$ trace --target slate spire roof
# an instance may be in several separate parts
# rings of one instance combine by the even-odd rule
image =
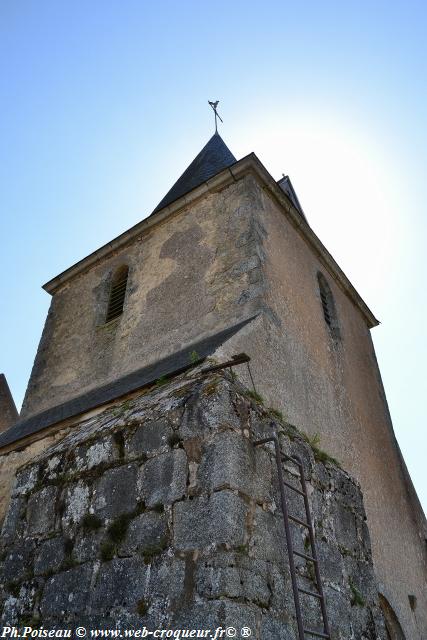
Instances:
[[[224,169],[235,163],[236,159],[224,142],[219,134],[216,132],[161,201],[153,211],[155,213],[203,183]]]

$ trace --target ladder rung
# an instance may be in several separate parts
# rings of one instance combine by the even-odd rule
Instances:
[[[301,462],[292,457],[287,455],[282,452],[281,455],[282,461],[285,462],[290,462],[301,468],[302,466]]]
[[[303,589],[303,588],[298,587],[298,591],[299,591],[307,595],[323,600],[323,596],[321,594]]]
[[[308,629],[304,629],[304,634],[309,634],[318,637],[323,638],[330,639],[330,635],[325,633],[312,630]]]
[[[307,528],[307,529],[311,529],[310,528],[309,524],[290,514],[288,514],[289,519],[290,519],[296,523]]]
[[[283,484],[287,486],[289,488],[301,495],[305,497],[306,495],[306,493],[305,493],[299,489],[295,487],[289,483],[285,481],[283,481]]]
[[[305,559],[313,562],[315,563],[319,562],[316,559],[311,556],[308,555],[295,550],[294,549],[293,553],[298,556]]]

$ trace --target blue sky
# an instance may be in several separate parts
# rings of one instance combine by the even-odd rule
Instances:
[[[427,307],[425,298],[426,266],[426,76],[426,4],[421,2],[222,2],[75,1],[3,0],[0,5],[0,119],[1,285],[0,370],[5,372],[18,405],[22,400],[49,304],[49,297],[41,288],[41,284],[149,214],[212,134],[212,117],[206,100],[220,99],[221,134],[237,158],[254,150],[274,177],[290,174],[310,223],[383,324],[372,331],[397,436],[425,510],[427,502],[424,460],[427,449],[424,420]]]

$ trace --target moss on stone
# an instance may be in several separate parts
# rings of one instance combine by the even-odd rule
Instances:
[[[160,554],[166,549],[168,541],[164,540],[155,545],[148,546],[143,550],[142,554],[145,564],[149,564],[153,558]]]
[[[82,526],[85,531],[94,531],[99,530],[102,526],[102,521],[99,517],[94,514],[86,513],[82,520]]]
[[[164,511],[164,505],[161,503],[156,503],[151,509],[157,513],[163,513]]]
[[[285,418],[283,414],[280,410],[270,407],[268,409],[269,414],[273,417],[281,421],[285,421]]]
[[[113,542],[117,544],[123,541],[126,535],[130,522],[133,516],[129,514],[122,514],[115,519],[109,526],[107,530],[107,533],[111,540]]]
[[[174,433],[173,433],[169,436],[168,441],[168,443],[171,448],[177,445],[181,442],[181,439],[178,434]]]
[[[114,556],[115,554],[115,547],[113,543],[109,541],[105,541],[101,544],[100,549],[100,556],[103,561],[107,561],[111,560]]]
[[[320,441],[320,437],[318,433],[311,436],[303,432],[300,433],[304,439],[310,446],[313,451],[313,453],[315,460],[324,464],[331,464],[341,468],[341,465],[338,460],[333,457],[319,447]]]
[[[216,379],[204,386],[202,392],[205,396],[209,396],[214,394],[215,393],[217,389],[219,384],[219,380],[217,379]]]
[[[19,596],[20,588],[20,584],[14,581],[9,581],[6,586],[6,590],[14,597],[16,598]]]
[[[189,353],[189,358],[191,363],[194,364],[200,360],[200,357],[196,350],[194,350]]]
[[[352,606],[358,606],[362,607],[366,606],[366,601],[365,599],[359,590],[356,586],[351,578],[349,580],[349,585],[352,596],[351,603]]]
[[[262,396],[257,392],[253,390],[246,390],[246,396],[251,399],[252,399],[259,404],[264,404],[264,400]]]
[[[124,458],[125,454],[124,437],[124,435],[122,431],[118,431],[113,434],[113,440],[117,447],[119,455],[120,458]]]
[[[147,613],[148,609],[148,605],[144,599],[142,599],[138,601],[136,608],[138,614],[142,616],[143,616]]]

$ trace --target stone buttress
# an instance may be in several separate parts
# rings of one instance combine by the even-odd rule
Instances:
[[[296,640],[295,612],[283,526],[274,453],[268,445],[255,449],[252,440],[278,432],[283,451],[301,456],[305,468],[332,638],[336,640],[386,639],[378,604],[369,538],[361,492],[350,476],[308,443],[297,430],[251,398],[249,391],[226,373],[199,377],[192,371],[83,421],[70,433],[19,470],[2,534],[1,596],[3,624],[71,628],[82,625],[92,628],[203,629],[221,627],[250,627],[253,638],[261,640]],[[305,623],[313,629],[319,624],[318,604],[302,600]],[[301,585],[313,590],[311,564],[300,558],[296,565]],[[306,531],[295,525],[291,528],[295,547],[303,552],[307,547]],[[288,496],[292,513],[303,516],[299,495]]]

